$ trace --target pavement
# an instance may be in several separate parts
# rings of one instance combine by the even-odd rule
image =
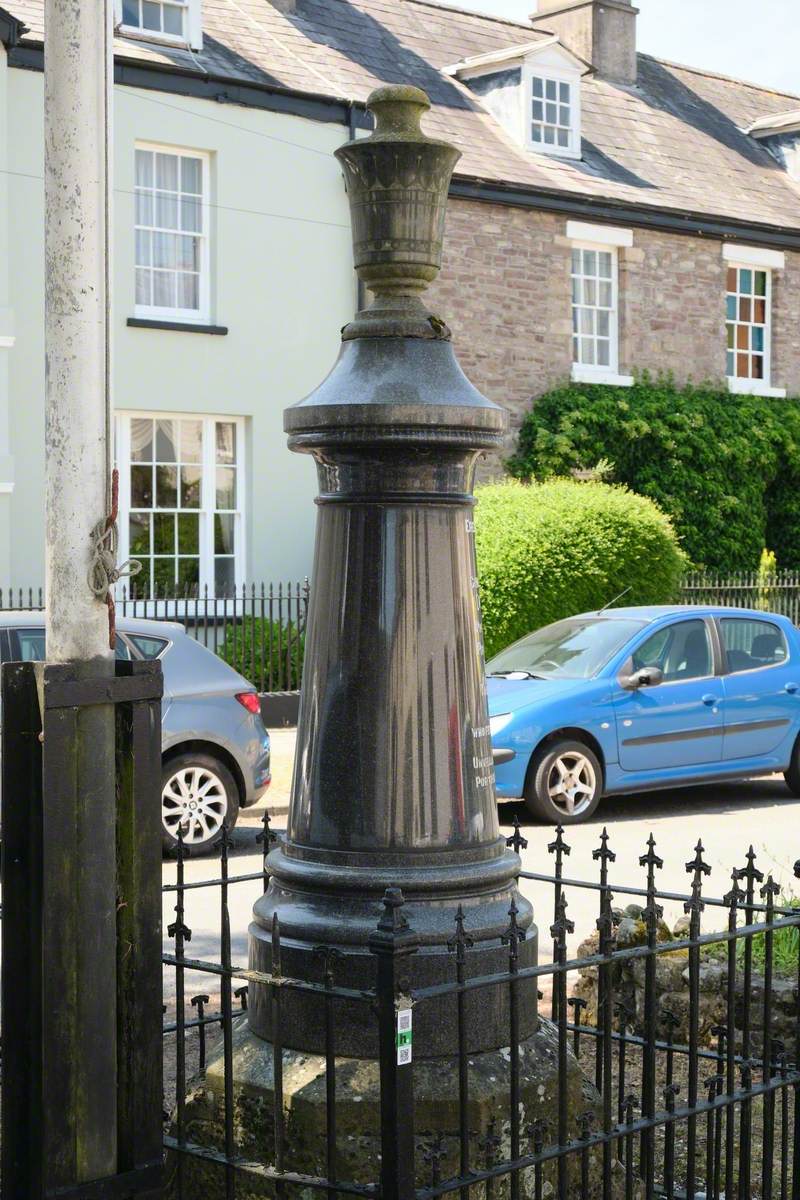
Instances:
[[[762,779],[605,799],[591,821],[567,829],[564,839],[572,849],[564,861],[564,879],[597,880],[598,864],[591,859],[605,825],[616,859],[609,867],[611,885],[643,886],[645,872],[639,863],[651,831],[664,866],[656,875],[660,891],[687,893],[691,879],[685,870],[700,839],[712,874],[703,882],[706,895],[720,897],[729,890],[731,868],[743,865],[748,848],[752,843],[762,870],[773,873],[782,887],[800,894],[800,883],[793,878],[793,864],[800,856],[800,801],[791,797],[781,776]],[[273,782],[262,803],[242,813],[233,838],[231,876],[247,875],[261,869],[261,845],[256,841],[267,806],[276,829],[286,826],[296,730],[283,729],[271,731]],[[185,953],[195,958],[219,962],[220,898],[219,887],[194,887],[186,891],[185,919],[193,934]],[[521,803],[500,805],[501,830],[509,837],[516,816],[529,845],[521,852],[523,871],[551,875],[554,860],[547,850],[555,831],[534,823]],[[229,896],[233,964],[247,964],[247,931],[253,903],[261,892],[260,879],[232,883]],[[570,953],[595,928],[598,892],[566,884],[568,916],[577,926],[569,942]],[[535,919],[541,931],[540,956],[543,961],[550,957],[549,928],[553,920],[553,883],[522,879],[520,887],[534,905]],[[186,884],[196,884],[218,875],[218,860],[213,856],[192,858],[185,865]],[[187,995],[215,990],[213,978],[198,973],[186,976]],[[175,893],[164,894],[164,929],[174,918]],[[683,911],[681,902],[664,902],[666,920],[672,924]],[[721,925],[719,912],[710,907],[704,914],[704,928]],[[164,883],[175,882],[175,862],[165,861]],[[616,893],[614,903],[620,907],[639,898]],[[171,991],[171,972],[165,971],[165,995]]]

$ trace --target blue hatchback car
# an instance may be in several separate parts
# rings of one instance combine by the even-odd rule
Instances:
[[[754,610],[706,606],[620,608],[577,615],[542,628],[506,648],[487,663],[489,705],[498,799],[524,799],[534,816],[550,823],[574,824],[592,815],[602,796],[783,772],[790,790],[800,797],[800,634],[786,617]]]

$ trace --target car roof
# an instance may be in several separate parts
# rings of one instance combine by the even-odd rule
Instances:
[[[592,617],[611,620],[637,619],[647,623],[671,616],[689,615],[698,616],[734,616],[763,619],[770,618],[781,620],[789,620],[779,614],[749,608],[718,605],[668,605],[634,606],[611,608],[602,611],[598,610],[575,614],[576,617]]]
[[[178,622],[173,622],[118,616],[116,620],[116,627],[123,633],[137,633],[163,637],[168,640],[174,640],[176,636],[185,635],[185,628]],[[21,626],[34,627],[42,627],[45,623],[45,614],[43,610],[4,610],[0,611],[0,627],[4,628]]]

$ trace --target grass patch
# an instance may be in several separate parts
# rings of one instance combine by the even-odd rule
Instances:
[[[785,926],[775,930],[772,935],[772,959],[773,969],[782,975],[791,975],[797,973],[800,956],[800,926]],[[760,972],[764,970],[766,963],[766,933],[760,933],[752,936],[752,960],[754,968]],[[782,890],[776,900],[776,909],[787,908],[800,908],[800,897],[791,892]],[[727,943],[716,943],[708,947],[708,957],[716,961],[727,961]],[[737,940],[737,967],[742,967],[744,963],[746,939]],[[763,919],[764,914],[756,914],[756,921],[760,923]],[[782,913],[776,913],[776,920],[781,920]]]

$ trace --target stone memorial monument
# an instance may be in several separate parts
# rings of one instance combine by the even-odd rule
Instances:
[[[341,353],[330,374],[310,396],[285,411],[289,447],[314,457],[319,481],[317,531],[292,795],[286,835],[268,855],[269,887],[255,905],[250,930],[250,968],[262,974],[351,988],[353,1000],[286,988],[279,1008],[285,1148],[283,1169],[326,1177],[326,1035],[336,1054],[336,1179],[375,1183],[380,1175],[378,1029],[374,1008],[356,995],[376,987],[374,940],[387,889],[400,889],[415,948],[404,965],[407,991],[454,980],[459,957],[463,978],[508,971],[510,921],[520,968],[536,963],[537,937],[531,906],[516,888],[520,861],[499,831],[484,680],[484,662],[473,536],[473,476],[480,453],[502,445],[506,413],[473,387],[458,366],[445,320],[428,310],[421,295],[440,269],[448,184],[460,153],[420,130],[429,99],[414,86],[389,86],[369,96],[375,131],[338,149],[351,206],[355,267],[374,299],[343,331]],[[457,998],[449,993],[413,1009],[414,1115],[419,1181],[426,1179],[425,1148],[441,1134],[443,1172],[457,1169],[459,1116]],[[268,982],[250,982],[248,1011],[235,1032],[232,1057],[238,1153],[269,1164],[275,1081],[275,987]],[[470,1127],[478,1141],[495,1127],[500,1153],[508,1153],[510,987],[506,983],[464,994],[464,1035],[469,1058]],[[556,1111],[557,1040],[551,1023],[538,1019],[534,979],[517,988],[521,1129]],[[203,1142],[220,1125],[226,1064],[221,1050],[187,1102],[187,1135]],[[577,1115],[592,1103],[576,1062],[569,1058],[570,1107]],[[274,1183],[239,1177],[236,1197],[274,1195]],[[224,1195],[222,1173],[209,1166],[203,1195]],[[497,1183],[496,1196],[508,1195],[508,1178]],[[279,927],[280,964],[272,959]]]

